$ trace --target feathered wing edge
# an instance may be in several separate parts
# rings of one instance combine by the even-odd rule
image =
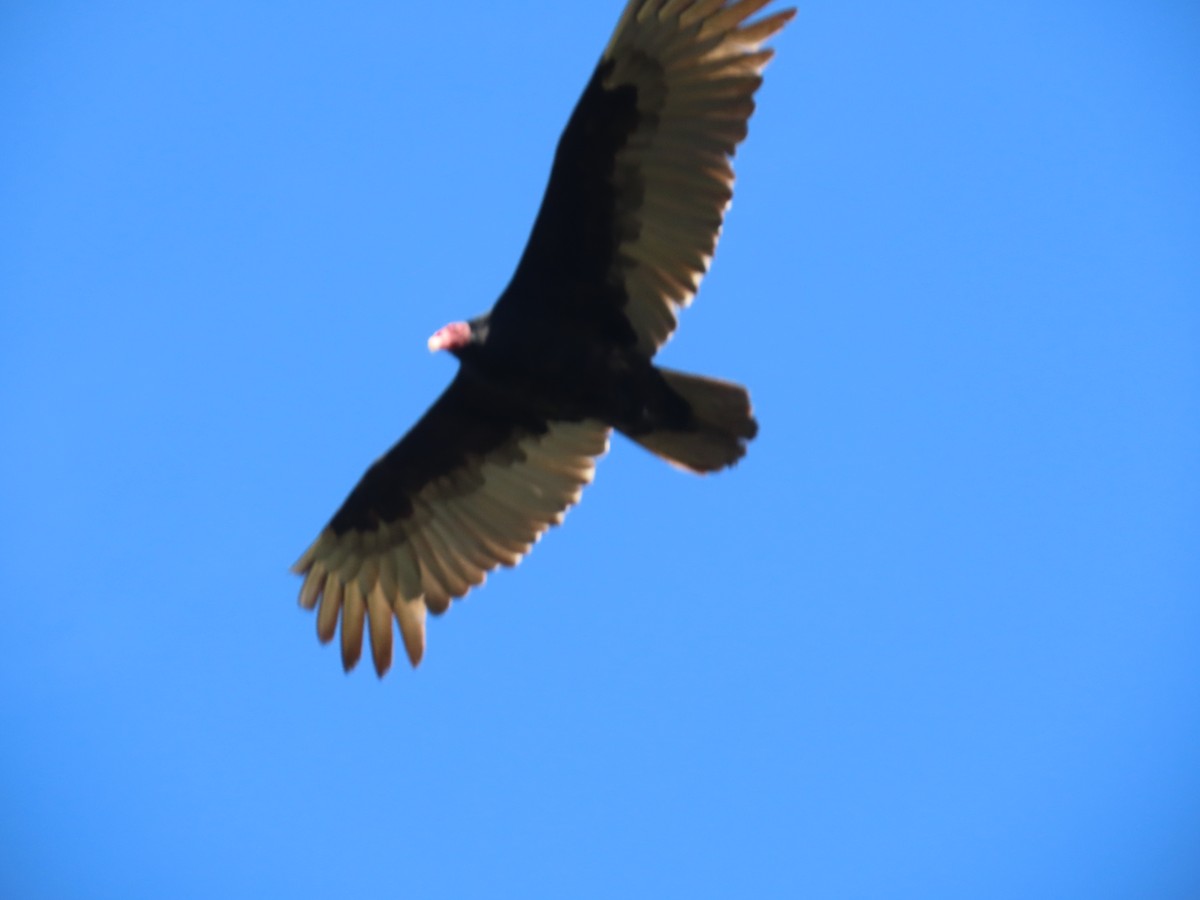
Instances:
[[[764,68],[775,52],[762,46],[796,15],[792,8],[746,23],[772,0],[630,0],[602,57],[613,65],[604,86],[611,90],[627,84],[637,87],[639,126],[618,154],[614,177],[619,184],[638,185],[637,201],[618,209],[621,235],[616,275],[624,284],[628,301],[625,311],[644,351],[650,355],[666,341],[676,328],[678,311],[690,304],[714,254],[733,189],[732,155],[745,136]]]
[[[331,642],[341,620],[341,650],[344,669],[351,670],[361,657],[364,628],[369,632],[374,668],[381,677],[392,665],[392,617],[396,618],[408,658],[415,668],[424,654],[426,610],[439,614],[484,579],[497,565],[514,566],[550,526],[561,523],[567,509],[579,500],[583,487],[593,479],[596,460],[608,450],[609,427],[591,420],[577,423],[552,422],[544,435],[527,435],[420,489],[412,499],[413,514],[405,519],[381,523],[372,531],[351,530],[339,535],[327,527],[293,566],[294,573],[304,576],[298,600],[303,609],[317,609],[316,626],[321,643]]]

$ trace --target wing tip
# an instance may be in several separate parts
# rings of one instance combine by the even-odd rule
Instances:
[[[291,573],[298,575],[303,575],[309,571],[317,560],[327,550],[330,543],[336,539],[327,526],[312,542],[290,568]]]
[[[425,623],[427,611],[427,600],[421,596],[410,600],[400,600],[392,605],[401,634],[407,657],[412,668],[416,669],[422,661],[425,647],[426,632]]]
[[[362,595],[357,581],[350,581],[345,587],[343,597],[341,619],[341,653],[344,672],[351,672],[361,659],[366,611],[366,602]]]
[[[393,656],[393,616],[391,608],[387,601],[381,584],[376,582],[368,595],[367,610],[373,667],[378,677],[382,678],[391,667]]]

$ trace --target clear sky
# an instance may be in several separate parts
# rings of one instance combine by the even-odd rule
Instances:
[[[73,3],[45,0],[0,9],[0,440],[0,544],[6,612],[0,635],[0,894],[6,898],[425,897],[1197,898],[1200,886],[1200,12],[1191,1],[806,2],[780,39],[738,167],[738,190],[713,270],[662,361],[749,384],[762,432],[736,470],[706,479],[681,474],[618,438],[579,507],[515,571],[503,571],[432,625],[422,669],[342,674],[335,649],[319,647],[288,570],[370,461],[400,436],[453,374],[453,360],[424,349],[435,327],[485,310],[508,280],[540,198],[555,141],[620,12],[621,2]]]

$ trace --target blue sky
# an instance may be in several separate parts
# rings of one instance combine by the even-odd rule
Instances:
[[[0,399],[4,405],[0,540],[7,599],[0,637],[0,893],[9,898],[456,897],[1189,898],[1200,890],[1200,188],[1200,14],[1190,2],[807,3],[780,39],[738,167],[738,190],[713,270],[662,361],[749,384],[762,432],[737,470],[708,479],[687,477],[618,439],[579,507],[524,561],[433,622],[422,669],[342,675],[335,648],[319,648],[288,569],[367,465],[409,426],[452,375],[452,360],[427,354],[424,340],[440,324],[486,310],[509,278],[540,198],[555,140],[619,14],[620,2],[498,4],[10,3],[0,13]]]

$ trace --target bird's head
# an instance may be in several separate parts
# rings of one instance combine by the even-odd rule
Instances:
[[[473,341],[471,323],[463,321],[449,323],[436,331],[428,340],[428,347],[431,352],[442,350],[449,350],[453,352],[462,349]]]
[[[457,356],[472,346],[482,345],[488,336],[489,316],[485,315],[469,321],[452,322],[435,332],[428,340],[429,351],[448,350]]]

